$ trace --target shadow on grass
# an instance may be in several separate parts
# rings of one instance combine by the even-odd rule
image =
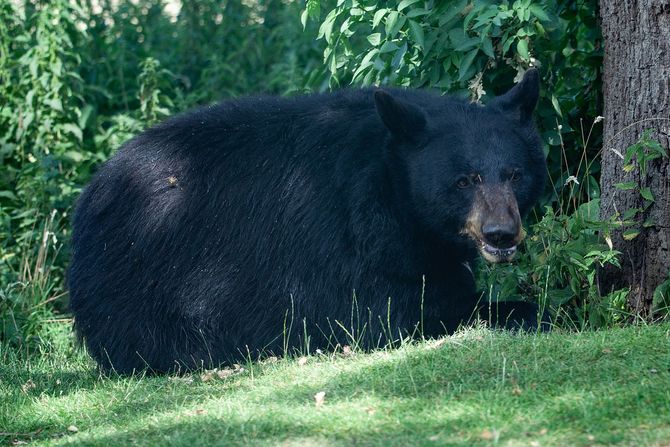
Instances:
[[[378,414],[370,415],[363,409],[347,404],[348,398],[331,397],[324,408],[315,409],[312,402],[304,396],[299,402],[274,402],[253,406],[254,412],[229,411],[211,416],[191,410],[156,421],[141,411],[143,422],[130,427],[123,427],[111,434],[69,437],[68,444],[87,445],[91,443],[101,445],[154,444],[160,441],[172,445],[218,445],[245,444],[264,441],[269,443],[313,441],[321,445],[342,443],[348,445],[357,443],[387,445],[423,444],[433,441],[455,445],[489,444],[490,439],[481,435],[488,429],[502,440],[526,443],[546,435],[564,445],[587,445],[595,441],[604,444],[623,442],[632,426],[626,422],[632,412],[639,411],[645,404],[654,413],[664,410],[662,404],[641,401],[636,392],[622,393],[609,401],[610,388],[602,385],[588,389],[576,387],[556,395],[519,398],[513,403],[508,397],[495,401],[498,391],[486,390],[466,396],[436,395],[429,397],[397,397],[388,402],[379,402]],[[655,419],[654,424],[670,423],[666,415],[664,420]],[[134,405],[125,409],[133,412],[140,410],[141,406]],[[343,388],[342,393],[361,391]],[[212,412],[212,402],[205,406]]]
[[[147,377],[98,379],[97,375],[83,370],[67,378],[69,393],[77,392],[77,406],[14,424],[14,432],[31,433],[44,429],[30,439],[52,439],[65,435],[67,425],[76,423],[81,431],[61,439],[69,444],[120,445],[124,444],[215,445],[289,442],[323,445],[361,443],[387,445],[426,444],[474,445],[492,442],[483,433],[524,444],[547,437],[550,441],[580,445],[623,442],[645,420],[649,427],[670,424],[667,403],[670,399],[670,375],[667,370],[668,351],[631,350],[630,344],[616,339],[600,343],[564,346],[566,339],[557,338],[523,339],[497,337],[490,346],[479,340],[445,344],[437,349],[413,348],[363,357],[309,365],[297,370],[296,365],[255,366],[252,377],[242,376],[215,382],[185,382],[183,378]],[[31,375],[33,382],[47,384],[46,391],[35,388],[35,396],[45,394],[53,399],[25,400],[23,410],[28,414],[46,406],[60,408],[70,397],[56,394],[50,386],[58,375],[42,378]],[[327,391],[326,404],[316,409],[313,396],[318,391]]]

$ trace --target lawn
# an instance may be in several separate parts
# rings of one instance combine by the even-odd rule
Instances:
[[[271,358],[234,369],[177,376],[106,377],[99,374],[90,360],[67,343],[59,343],[39,354],[24,355],[0,346],[0,443],[40,445],[288,445],[524,445],[670,445],[670,324],[593,332],[517,335],[474,328],[437,341],[408,343],[399,348],[366,354],[351,351],[288,359]]]

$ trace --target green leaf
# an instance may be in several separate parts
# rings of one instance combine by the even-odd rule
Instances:
[[[386,22],[385,29],[387,38],[390,39],[394,38],[395,36],[405,23],[406,19],[404,16],[396,11],[391,11],[386,18]]]
[[[466,8],[468,4],[468,0],[460,0],[458,3],[450,2],[450,4],[447,8],[446,12],[440,15],[438,25],[441,29],[443,27],[456,18]]]
[[[667,279],[656,287],[652,295],[652,308],[655,310],[660,310],[661,308],[670,306],[670,272],[668,272],[668,279]]]
[[[64,158],[65,158],[75,163],[81,162],[84,158],[84,156],[79,152],[71,150],[72,151],[67,151],[63,154]]]
[[[373,57],[380,53],[380,50],[376,48],[372,48],[366,55],[363,59],[360,66],[364,65],[369,64]]]
[[[557,114],[561,117],[563,116],[562,113],[560,105],[555,95],[552,95],[551,99],[552,105]]]
[[[368,60],[367,62],[361,63],[361,64],[356,70],[353,75],[352,81],[355,82],[359,80],[360,76],[362,76],[370,67],[374,65],[374,62]]]
[[[424,45],[424,33],[423,29],[421,25],[415,21],[409,19],[410,34],[414,41],[419,47],[423,49]]]
[[[480,42],[480,39],[475,37],[471,38],[460,28],[456,28],[449,31],[448,35],[452,45],[452,47],[455,51],[464,52],[472,49],[478,46]]]
[[[644,187],[640,189],[640,193],[643,198],[650,201],[655,201],[655,199],[649,187]]]
[[[537,5],[530,5],[529,8],[530,12],[541,21],[545,22],[549,22],[550,18],[547,14],[542,8],[541,6]]]
[[[459,81],[463,79],[466,75],[474,60],[476,56],[479,51],[478,49],[474,49],[465,55],[461,62],[459,69]]]
[[[635,189],[638,185],[637,182],[623,182],[621,183],[617,183],[614,185],[616,189],[623,190],[631,190]]]
[[[402,0],[398,5],[397,10],[400,11],[401,11],[409,6],[410,6],[416,3],[421,0]]]
[[[633,208],[626,210],[623,215],[623,220],[629,220],[634,218],[638,213],[642,211],[642,209],[640,208]]]
[[[413,18],[429,14],[431,12],[430,11],[426,9],[422,9],[414,8],[416,9],[412,9],[405,14],[409,18]]]
[[[10,191],[0,191],[0,198],[5,198],[16,201],[18,199],[14,193]]]
[[[395,55],[391,62],[391,65],[394,70],[400,67],[402,64],[403,59],[407,51],[407,43],[405,42],[398,50]]]
[[[73,134],[80,142],[83,140],[83,136],[82,131],[80,128],[75,125],[70,123],[67,123],[62,125],[62,129],[66,132]]]
[[[381,40],[381,33],[374,33],[367,36],[367,38],[368,42],[373,46],[377,46],[380,44]]]
[[[303,10],[300,17],[300,21],[302,25],[303,29],[303,32],[306,28],[306,25],[308,17],[308,12],[305,8],[305,10]]]
[[[381,21],[382,19],[389,10],[385,8],[382,8],[375,12],[372,23],[372,27],[373,29],[377,27]]]
[[[525,61],[529,61],[530,57],[528,49],[528,42],[526,39],[522,39],[517,42],[517,51],[520,57]]]
[[[380,48],[379,51],[380,54],[384,54],[386,53],[393,52],[399,49],[398,45],[391,41],[385,41]]]
[[[90,105],[91,104],[84,106],[79,117],[78,122],[79,128],[83,129],[87,128],[87,127],[92,116],[93,108],[94,107]]]
[[[641,232],[637,229],[628,229],[623,232],[623,238],[628,241],[635,239],[640,233]]]
[[[482,44],[482,51],[490,58],[495,59],[495,56],[491,39],[487,37],[483,39]]]
[[[319,31],[318,38],[324,37],[327,43],[330,44],[332,43],[332,31],[337,15],[337,10],[331,10],[324,20],[320,27]]]
[[[43,101],[45,105],[47,105],[53,109],[59,112],[63,112],[63,108],[61,100],[59,98],[55,98],[53,99],[46,99]]]

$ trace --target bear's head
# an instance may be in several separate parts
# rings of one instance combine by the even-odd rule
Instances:
[[[490,262],[503,262],[511,259],[523,237],[522,219],[535,203],[543,191],[546,173],[545,160],[540,139],[531,116],[539,95],[539,76],[535,69],[526,72],[522,81],[502,96],[496,98],[484,106],[456,101],[443,97],[422,97],[418,100],[401,92],[391,94],[381,90],[375,91],[375,104],[378,113],[391,135],[389,149],[402,166],[412,214],[421,228],[445,243],[474,243],[483,257]]]

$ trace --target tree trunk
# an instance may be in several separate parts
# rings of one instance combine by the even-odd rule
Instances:
[[[600,272],[601,293],[605,294],[612,290],[630,286],[629,303],[634,311],[647,315],[655,288],[667,278],[670,270],[670,168],[667,157],[650,161],[646,175],[641,174],[638,163],[631,172],[625,172],[623,157],[628,147],[637,142],[645,129],[652,129],[651,135],[667,152],[670,138],[670,2],[666,0],[601,0],[600,7],[605,48],[603,84],[604,94],[604,130],[601,177],[601,218],[608,218],[613,215],[622,215],[626,210],[645,207],[645,201],[641,195],[641,188],[649,187],[655,200],[645,211],[637,214],[635,227],[641,231],[633,240],[624,240],[621,230],[612,235],[613,247],[623,253],[621,257],[622,270],[608,268]],[[614,184],[634,181],[639,186],[632,190],[617,189]]]

